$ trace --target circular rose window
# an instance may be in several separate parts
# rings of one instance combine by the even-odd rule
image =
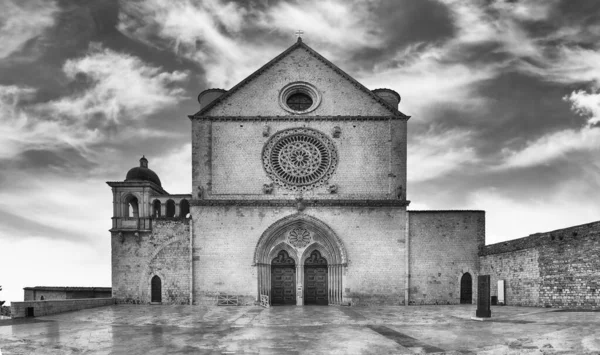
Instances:
[[[277,185],[296,191],[305,191],[324,184],[328,181],[333,174],[337,165],[337,152],[333,143],[324,133],[308,128],[294,128],[278,132],[270,138],[263,149],[263,166],[267,174]]]

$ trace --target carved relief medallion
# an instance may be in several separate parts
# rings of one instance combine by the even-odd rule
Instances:
[[[305,247],[309,244],[311,240],[311,236],[309,231],[304,228],[296,228],[291,230],[288,235],[288,242],[298,249],[301,249]]]

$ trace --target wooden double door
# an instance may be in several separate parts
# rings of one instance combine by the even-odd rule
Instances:
[[[284,251],[281,251],[275,259],[273,259],[271,267],[271,295],[270,299],[272,305],[296,305],[296,280],[298,275],[296,275],[296,266],[293,259]],[[304,282],[304,289],[302,293],[305,305],[329,305],[328,292],[328,269],[326,260],[322,257],[318,251],[314,251],[305,261],[303,278]]]

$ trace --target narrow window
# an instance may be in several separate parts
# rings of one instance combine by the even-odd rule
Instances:
[[[185,218],[189,212],[189,204],[188,200],[184,199],[180,201],[180,217]]]
[[[175,202],[171,199],[167,201],[166,206],[166,217],[174,217],[175,215]]]
[[[161,216],[161,202],[158,200],[154,200],[153,205],[153,216],[156,218],[160,218]]]

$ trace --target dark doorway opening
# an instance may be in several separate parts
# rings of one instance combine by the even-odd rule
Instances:
[[[305,261],[305,265],[304,269],[305,275],[304,305],[328,305],[328,286],[327,282],[328,278],[327,260],[315,249]]]
[[[470,274],[469,273],[465,273],[462,277],[461,279],[460,302],[462,304],[472,304],[472,278]]]
[[[294,259],[290,257],[286,251],[283,250],[278,253],[277,257],[272,260],[271,267],[271,305],[296,305],[295,287],[296,283],[295,263]]]
[[[162,302],[162,292],[161,281],[160,277],[159,277],[155,275],[152,279],[151,282],[151,302],[155,303],[159,303]]]
[[[26,307],[26,312],[25,316],[28,317],[34,317],[34,307]]]

